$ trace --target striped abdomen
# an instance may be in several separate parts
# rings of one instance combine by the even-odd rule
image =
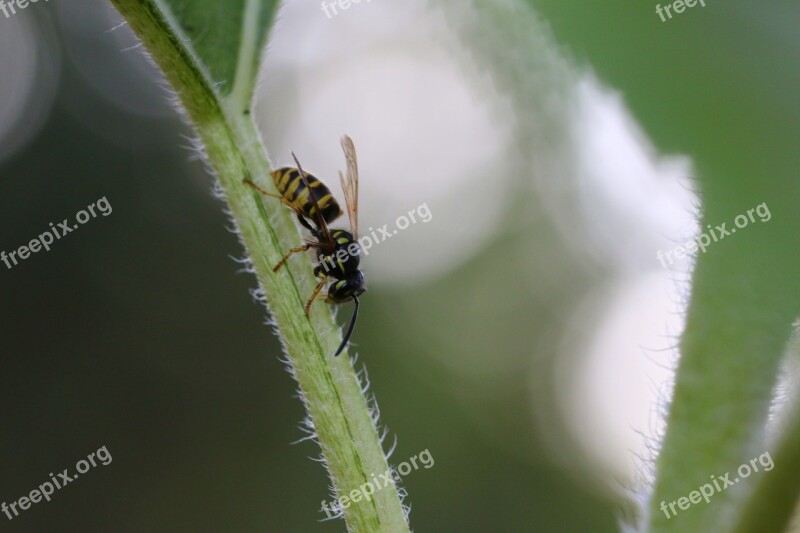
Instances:
[[[296,168],[286,167],[271,172],[276,186],[283,197],[295,206],[311,221],[315,221],[316,209],[313,201],[300,174]],[[310,174],[306,173],[306,179],[313,195],[321,211],[323,218],[328,224],[340,216],[342,212],[339,205],[326,185]]]

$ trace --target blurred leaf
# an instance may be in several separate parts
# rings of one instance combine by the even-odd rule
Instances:
[[[696,7],[661,23],[653,5],[636,6],[623,0],[599,3],[552,0],[506,0],[493,3],[471,2],[478,16],[459,27],[477,62],[490,73],[498,89],[508,94],[523,125],[518,126],[520,143],[529,154],[532,146],[558,146],[559,125],[569,121],[569,107],[553,103],[580,78],[580,64],[589,63],[603,81],[622,91],[635,114],[662,150],[683,152],[695,159],[703,208],[702,227],[707,232],[724,222],[730,230],[736,217],[763,204],[770,214],[769,219],[712,244],[697,258],[686,331],[681,343],[681,359],[666,438],[658,463],[657,482],[649,515],[653,531],[710,531],[727,520],[733,524],[739,503],[756,485],[745,483],[715,495],[712,505],[699,505],[668,519],[659,507],[661,501],[673,502],[706,483],[711,475],[723,475],[768,450],[762,434],[781,359],[790,338],[792,321],[800,314],[800,253],[797,169],[800,165],[796,142],[800,135],[800,101],[789,87],[797,87],[796,54],[800,41],[794,28],[778,21],[796,19],[799,10],[795,3],[781,2],[767,14],[764,7],[740,1]],[[552,44],[559,39],[569,44],[577,62]],[[534,9],[545,15],[548,25],[538,22]],[[448,14],[454,19],[461,14],[454,8]],[[797,464],[778,467],[797,470]]]
[[[773,218],[712,245],[697,260],[687,327],[681,346],[681,359],[666,437],[658,463],[657,482],[650,512],[652,531],[710,531],[737,513],[735,501],[756,485],[747,483],[715,495],[711,505],[697,505],[668,519],[659,507],[661,501],[674,502],[707,482],[710,476],[732,471],[767,449],[762,433],[781,358],[790,336],[792,320],[800,313],[800,251],[797,170],[800,162],[795,140],[800,136],[800,102],[789,88],[797,86],[796,54],[800,40],[795,29],[779,20],[797,20],[797,3],[777,2],[767,7],[741,1],[699,5],[663,23],[655,13],[655,5],[636,6],[622,0],[598,3],[527,0],[548,18],[557,36],[567,41],[602,77],[624,92],[637,117],[663,149],[684,151],[696,160],[703,205],[702,228],[727,223],[729,229],[737,215],[766,202]],[[784,468],[797,470],[797,465],[780,465]]]

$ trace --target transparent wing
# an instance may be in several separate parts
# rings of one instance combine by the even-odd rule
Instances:
[[[346,135],[341,138],[341,144],[344,152],[347,165],[347,176],[345,177],[340,170],[339,175],[344,195],[352,233],[356,241],[358,238],[358,169],[356,152],[353,141],[349,136]]]

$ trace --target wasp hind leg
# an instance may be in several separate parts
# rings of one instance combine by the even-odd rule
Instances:
[[[296,213],[298,219],[302,226],[314,233],[314,228],[309,224],[303,211],[283,196],[279,194],[272,193],[255,184],[251,179],[247,178],[242,181],[263,195],[280,200],[285,205],[291,209]]]
[[[299,214],[301,214],[297,207],[284,197],[282,195],[269,192],[256,184],[248,178],[247,178],[242,181],[257,191],[262,195],[278,199],[285,205],[293,210]]]
[[[309,317],[311,306],[317,297],[327,281],[327,277],[323,273],[320,281],[316,286],[314,291],[306,304],[305,309],[305,313],[307,318]]]

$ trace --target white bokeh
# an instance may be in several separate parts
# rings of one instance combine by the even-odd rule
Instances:
[[[494,122],[491,111],[450,57],[441,39],[449,30],[440,18],[426,14],[423,1],[398,3],[377,2],[357,4],[329,20],[316,3],[289,3],[283,8],[268,50],[259,95],[258,115],[271,157],[276,165],[291,164],[291,151],[295,151],[305,168],[330,185],[341,202],[337,172],[345,166],[338,140],[344,132],[352,136],[358,148],[361,178],[360,227],[362,234],[388,223],[393,229],[396,218],[426,202],[434,218],[423,227],[419,223],[375,247],[366,259],[371,283],[414,283],[446,272],[475,254],[495,232],[502,212],[503,182],[491,175],[509,135],[507,128]],[[343,219],[333,226],[347,224]]]

